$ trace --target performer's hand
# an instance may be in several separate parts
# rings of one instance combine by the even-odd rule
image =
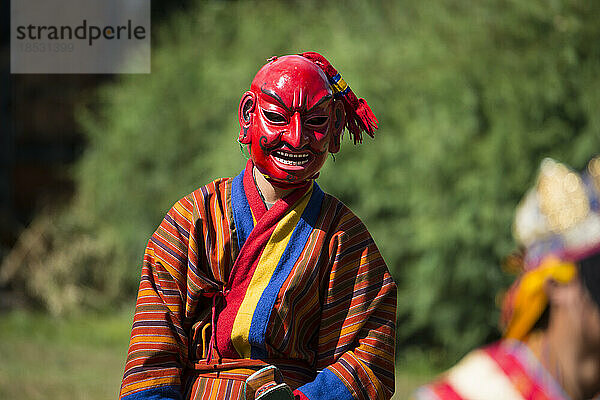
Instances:
[[[267,366],[249,376],[246,380],[244,389],[246,400],[294,400],[295,398],[290,387],[284,382],[281,372],[274,366]]]

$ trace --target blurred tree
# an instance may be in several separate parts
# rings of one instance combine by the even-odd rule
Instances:
[[[600,90],[599,3],[582,0],[529,1],[505,0],[471,2],[434,0],[390,2],[352,1],[341,3],[309,1],[297,2],[199,2],[194,10],[177,16],[163,26],[153,49],[152,75],[125,76],[101,90],[95,102],[82,111],[81,121],[89,137],[89,147],[76,170],[79,197],[69,212],[78,216],[81,231],[93,236],[106,257],[90,257],[95,262],[70,268],[91,270],[104,303],[130,297],[135,293],[143,247],[165,212],[177,199],[217,177],[234,175],[245,165],[237,143],[237,102],[267,57],[315,49],[328,57],[359,96],[366,97],[381,122],[376,139],[355,147],[346,139],[335,162],[328,162],[318,181],[325,190],[341,198],[361,217],[372,232],[399,285],[398,331],[400,351],[416,346],[444,350],[446,358],[454,359],[473,347],[497,336],[495,297],[508,281],[499,264],[512,249],[511,226],[514,208],[535,175],[538,162],[547,155],[579,167],[597,150],[600,143]],[[53,248],[57,252],[70,252],[69,244]],[[79,279],[91,274],[73,273]]]

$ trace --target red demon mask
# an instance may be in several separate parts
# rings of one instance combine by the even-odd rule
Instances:
[[[239,117],[241,128],[239,139],[240,143],[249,145],[250,155],[256,167],[273,184],[280,187],[293,187],[301,185],[307,180],[316,178],[329,153],[339,152],[341,132],[347,124],[344,100],[332,84],[331,78],[326,75],[327,70],[304,55],[291,55],[271,59],[255,76],[250,89],[242,97],[239,109]],[[366,132],[371,134],[374,130],[371,125],[371,130]]]

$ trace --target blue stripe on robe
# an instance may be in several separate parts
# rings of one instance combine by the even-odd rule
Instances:
[[[244,169],[242,172],[233,179],[231,194],[234,223],[236,228],[238,247],[240,250],[250,234],[254,226],[254,223],[251,210],[245,192],[243,183]]]

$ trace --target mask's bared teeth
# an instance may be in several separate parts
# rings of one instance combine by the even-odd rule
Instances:
[[[274,155],[279,159],[284,159],[290,161],[300,160],[305,161],[309,159],[310,155],[305,153],[299,154],[293,153],[285,151],[279,150],[274,152]]]
[[[310,158],[309,154],[304,153],[302,154],[297,154],[279,150],[273,152],[273,155],[277,161],[281,163],[286,165],[299,166],[303,165],[308,162]]]

